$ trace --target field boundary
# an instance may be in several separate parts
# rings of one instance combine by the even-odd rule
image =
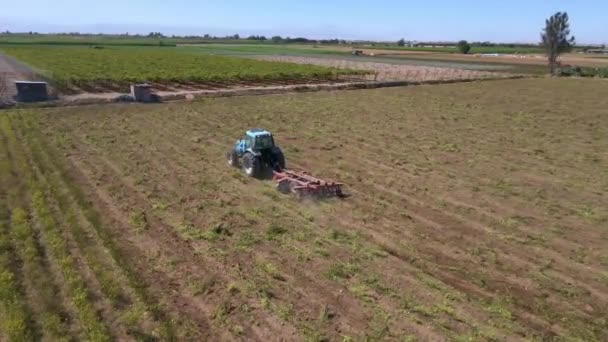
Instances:
[[[539,76],[523,75],[514,75],[512,76],[497,78],[474,78],[468,79],[446,80],[412,81],[369,81],[338,83],[307,84],[255,87],[247,87],[227,89],[211,90],[193,90],[173,92],[157,92],[162,102],[189,101],[199,98],[250,96],[270,95],[288,93],[345,90],[370,89],[426,85],[461,83],[466,83],[482,81],[492,81],[512,79],[534,78]],[[60,99],[46,102],[30,103],[19,103],[11,108],[38,108],[82,106],[99,104],[120,103],[132,103],[117,101],[116,98],[125,94],[117,93],[103,93],[101,94],[83,94],[75,96],[70,96]]]

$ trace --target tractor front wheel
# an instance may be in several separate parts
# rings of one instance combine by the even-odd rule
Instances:
[[[251,153],[246,153],[243,157],[243,170],[247,176],[252,177],[259,177],[260,175],[260,159]]]

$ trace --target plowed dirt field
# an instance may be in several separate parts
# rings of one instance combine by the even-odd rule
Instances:
[[[608,341],[608,97],[607,81],[544,78],[381,89],[208,99],[202,101],[148,105],[113,105],[0,112],[0,271],[0,339],[93,340],[329,340],[334,341],[557,340]],[[347,183],[348,199],[303,202],[277,192],[270,181],[251,180],[225,164],[224,153],[249,127],[262,127],[272,131],[286,155],[288,166]]]

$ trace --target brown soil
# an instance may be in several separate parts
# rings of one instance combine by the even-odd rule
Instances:
[[[99,235],[92,245],[118,251],[105,261],[134,300],[140,300],[156,314],[135,324],[139,330],[150,333],[167,321],[181,340],[420,340],[545,340],[556,339],[607,340],[605,319],[608,315],[608,234],[603,228],[608,220],[607,138],[604,94],[608,83],[596,80],[529,79],[400,88],[212,99],[199,102],[152,105],[113,105],[12,112],[9,118],[30,149],[49,156],[37,161],[51,182],[59,172],[76,208],[98,213],[99,224],[90,214],[84,216]],[[271,181],[252,180],[226,165],[224,154],[245,129],[259,126],[272,130],[287,156],[288,166],[346,183],[351,197],[344,200],[302,201],[277,193]],[[146,297],[126,278],[132,273],[144,285]],[[107,299],[100,293],[100,318],[105,322],[113,319],[102,310]],[[88,250],[74,246],[74,257],[85,256]],[[580,95],[577,102],[567,101],[574,92]],[[125,320],[115,322],[129,334]],[[99,287],[90,280],[93,292]]]

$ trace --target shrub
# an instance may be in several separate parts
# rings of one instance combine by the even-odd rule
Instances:
[[[465,40],[462,40],[458,42],[457,47],[459,52],[463,54],[467,54],[469,53],[471,49],[471,45]]]
[[[608,78],[608,67],[600,68],[583,67],[575,66],[569,66],[558,69],[557,74],[558,76],[567,77],[589,77]]]

